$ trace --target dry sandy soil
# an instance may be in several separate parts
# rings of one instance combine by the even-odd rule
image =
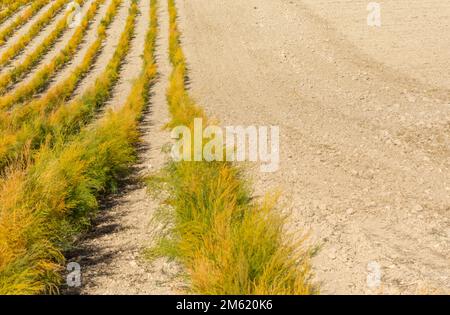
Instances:
[[[288,229],[301,233],[309,231],[311,241],[321,248],[313,260],[315,277],[324,294],[393,293],[450,293],[450,92],[448,88],[450,81],[450,4],[439,0],[382,1],[382,27],[367,27],[367,1],[273,0],[269,1],[247,0],[178,0],[184,46],[189,64],[192,95],[207,111],[210,116],[216,117],[225,125],[280,125],[281,160],[279,172],[263,174],[256,165],[247,169],[257,196],[281,187],[283,194],[281,208],[292,213]],[[381,286],[368,286],[367,279],[372,263],[381,267]]]

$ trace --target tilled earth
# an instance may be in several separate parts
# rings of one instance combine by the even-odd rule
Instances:
[[[367,27],[366,1],[300,1],[178,0],[184,46],[189,64],[190,87],[193,96],[207,111],[224,125],[276,125],[280,127],[280,169],[273,173],[260,173],[257,164],[247,169],[257,197],[277,188],[283,190],[281,208],[291,213],[288,227],[290,231],[310,234],[310,241],[320,248],[313,260],[315,279],[321,286],[321,292],[333,294],[386,293],[450,293],[450,92],[448,88],[450,57],[450,5],[442,0],[398,1],[382,4],[382,27]],[[376,267],[380,268],[381,284],[375,285],[369,280],[373,278]]]

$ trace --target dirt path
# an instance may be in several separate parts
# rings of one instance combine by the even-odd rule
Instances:
[[[150,264],[141,257],[143,249],[150,247],[158,229],[158,225],[151,218],[159,206],[159,201],[150,198],[139,178],[160,168],[165,163],[165,158],[161,151],[163,146],[169,139],[167,132],[162,131],[163,124],[168,121],[168,115],[165,94],[170,66],[167,58],[168,40],[167,33],[168,25],[167,8],[165,3],[161,0],[160,9],[160,33],[157,42],[157,56],[160,75],[156,85],[152,87],[152,93],[150,109],[146,114],[141,125],[142,139],[142,146],[139,150],[139,162],[134,173],[120,196],[115,196],[100,214],[92,232],[81,240],[78,254],[72,259],[80,262],[83,274],[83,286],[78,293],[85,294],[172,294],[178,292],[182,285],[175,277],[180,272],[176,265],[163,259],[158,260]],[[134,53],[144,47],[141,43],[143,34],[148,28],[139,26],[129,57],[138,59],[131,62],[129,58],[124,70],[127,78],[136,65],[141,63],[140,54]],[[140,0],[141,15],[138,19],[138,24],[148,25],[148,0]],[[125,80],[117,87],[121,89],[128,85]],[[115,98],[114,104],[120,100]]]
[[[311,240],[322,247],[313,262],[317,281],[321,283],[322,293],[383,293],[450,292],[450,92],[443,87],[448,86],[448,71],[449,55],[442,52],[450,42],[441,42],[442,32],[450,18],[450,8],[440,5],[440,12],[432,8],[438,1],[408,1],[412,6],[405,6],[406,15],[386,7],[386,16],[403,17],[396,20],[400,28],[392,38],[383,27],[374,35],[374,43],[363,45],[362,35],[368,39],[376,31],[366,26],[366,5],[359,1],[353,5],[364,5],[359,10],[352,10],[349,3],[316,1],[313,7],[306,6],[304,1],[178,0],[184,46],[189,64],[192,95],[207,111],[210,116],[215,116],[225,125],[280,125],[281,162],[279,172],[262,174],[257,166],[249,168],[248,175],[253,181],[256,197],[277,187],[283,190],[282,208],[292,212],[289,228],[296,231],[311,231]],[[367,286],[368,267],[374,264],[381,267],[381,287]],[[432,53],[422,53],[422,41],[426,42]],[[344,20],[337,19],[341,6],[345,9]],[[354,28],[347,25],[358,25],[358,35],[350,34]],[[331,22],[325,19],[333,12],[336,18]],[[422,11],[418,22],[413,15]],[[422,32],[415,31],[435,23]]]

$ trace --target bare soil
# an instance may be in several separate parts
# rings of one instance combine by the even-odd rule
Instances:
[[[276,125],[280,127],[281,161],[280,170],[274,173],[260,174],[258,164],[246,169],[258,197],[277,188],[283,191],[280,208],[291,213],[288,229],[300,233],[309,232],[311,242],[321,247],[313,262],[315,278],[324,294],[417,293],[450,293],[450,95],[449,88],[450,40],[449,36],[450,6],[444,0],[398,1],[382,4],[382,26],[378,28],[367,27],[366,1],[273,0],[269,1],[241,0],[178,0],[184,46],[189,64],[192,96],[224,125]],[[381,269],[381,286],[368,287],[367,279],[371,262],[377,263]]]

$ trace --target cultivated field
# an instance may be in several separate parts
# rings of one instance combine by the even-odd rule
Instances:
[[[381,26],[367,26],[367,1],[270,0],[1,0],[0,5],[0,294],[182,294],[359,294],[450,293],[450,41],[450,4],[439,0],[381,2]],[[196,137],[198,118],[204,123],[201,132],[228,126],[279,126],[279,170],[261,173],[261,162],[229,162],[226,144],[185,144],[183,153],[204,159],[179,161],[174,153],[175,131],[179,127]]]

